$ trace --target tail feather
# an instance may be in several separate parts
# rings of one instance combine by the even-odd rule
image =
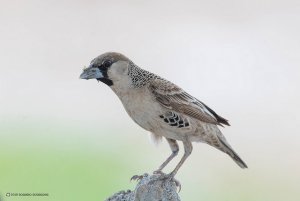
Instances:
[[[221,143],[225,148],[226,149],[221,151],[223,151],[229,155],[240,167],[244,169],[244,168],[248,168],[248,166],[246,164],[239,156],[232,148],[227,142],[224,137],[224,139],[223,139],[218,136],[218,138]]]

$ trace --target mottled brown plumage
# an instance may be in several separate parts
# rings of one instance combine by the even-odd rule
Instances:
[[[157,79],[152,81],[149,87],[155,96],[157,101],[167,108],[175,111],[189,116],[197,119],[203,122],[220,125],[223,124],[229,125],[227,121],[224,121],[225,119],[221,117],[195,98],[174,84],[165,80]]]
[[[219,115],[209,107],[174,84],[154,74],[140,68],[126,57],[118,53],[106,53],[93,60],[88,68],[84,70],[80,77],[84,79],[96,79],[105,83],[114,91],[121,101],[126,111],[133,120],[144,129],[150,131],[155,138],[160,138],[165,137],[170,146],[172,153],[163,164],[159,167],[158,172],[162,170],[177,154],[179,149],[178,145],[176,141],[182,141],[184,146],[185,151],[184,155],[176,167],[169,175],[169,177],[174,177],[178,170],[192,151],[192,142],[204,142],[226,153],[242,168],[247,168],[247,166],[241,159],[228,143],[217,126],[229,125],[228,121]]]

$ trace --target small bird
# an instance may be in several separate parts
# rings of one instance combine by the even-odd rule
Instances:
[[[192,142],[203,142],[208,144],[227,154],[242,168],[247,168],[247,166],[229,144],[217,126],[229,125],[228,121],[219,115],[208,106],[179,87],[171,82],[159,76],[140,68],[129,59],[120,53],[109,52],[101,55],[92,60],[89,67],[85,68],[80,76],[81,79],[95,79],[104,83],[110,87],[120,99],[128,115],[140,126],[151,133],[155,139],[160,139],[164,137],[170,146],[172,153],[154,173],[162,173],[163,168],[179,153],[179,147],[177,141],[182,141],[184,148],[184,154],[180,161],[172,172],[164,176],[173,179],[181,166],[192,152]]]

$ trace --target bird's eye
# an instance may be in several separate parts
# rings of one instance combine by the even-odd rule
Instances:
[[[103,65],[103,67],[107,68],[111,66],[112,62],[109,60],[105,60],[102,65]]]

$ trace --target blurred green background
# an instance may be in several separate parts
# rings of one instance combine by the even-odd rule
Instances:
[[[204,144],[196,143],[192,154],[175,177],[182,183],[181,199],[191,201],[205,200],[240,201],[291,201],[300,200],[299,188],[300,184],[300,136],[298,131],[300,107],[300,56],[300,5],[298,1],[188,1],[42,1],[1,1],[0,14],[0,191],[0,201],[34,200],[73,201],[94,201],[103,200],[119,190],[133,189],[136,183],[128,181],[134,174],[152,173],[171,153],[165,140],[158,147],[149,141],[149,133],[140,128],[129,118],[118,99],[108,87],[95,81],[85,81],[78,78],[83,68],[95,57],[107,51],[123,52],[137,64],[174,82],[208,105],[221,115],[230,120],[231,126],[222,130],[230,143],[248,165],[250,169],[242,170],[226,155]],[[7,197],[6,193],[49,193],[48,197]],[[168,172],[173,169],[183,153],[181,145],[180,155],[164,170]]]

